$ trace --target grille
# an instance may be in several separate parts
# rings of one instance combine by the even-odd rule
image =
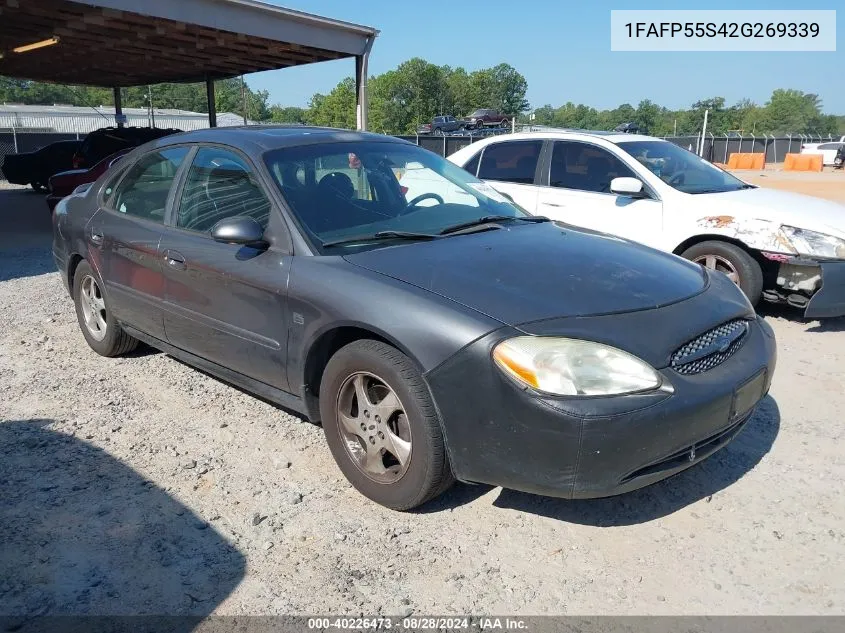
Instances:
[[[723,324],[701,335],[683,346],[674,353],[671,358],[671,367],[679,373],[686,375],[698,374],[710,370],[719,365],[732,356],[744,343],[748,329],[748,323],[740,318]]]

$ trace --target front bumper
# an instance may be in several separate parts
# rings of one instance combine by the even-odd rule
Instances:
[[[805,318],[825,318],[845,316],[845,262],[821,262],[822,286],[812,297],[805,311]]]
[[[733,356],[712,370],[686,377],[670,369],[660,371],[674,388],[674,393],[658,392],[616,397],[581,399],[546,397],[520,386],[497,370],[490,358],[492,348],[502,339],[523,333],[508,327],[474,343],[426,376],[440,412],[452,466],[458,480],[485,483],[538,494],[568,498],[591,498],[615,495],[646,486],[693,466],[727,444],[745,426],[759,400],[768,392],[776,361],[776,344],[771,329],[759,320],[753,321],[744,344]]]

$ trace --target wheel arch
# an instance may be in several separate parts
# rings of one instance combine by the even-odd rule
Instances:
[[[680,244],[672,251],[674,255],[682,256],[686,250],[700,243],[711,241],[723,242],[740,248],[748,254],[759,266],[763,276],[763,290],[776,286],[777,275],[779,268],[779,264],[775,261],[769,259],[764,256],[761,250],[750,246],[745,242],[734,237],[723,234],[715,233],[705,233],[692,236],[688,238]]]
[[[84,259],[80,254],[74,253],[69,258],[66,272],[69,292],[73,293],[73,285],[76,271],[79,265]]]
[[[733,237],[722,234],[715,233],[709,234],[705,233],[695,235],[690,237],[685,240],[674,249],[672,253],[680,256],[688,249],[697,244],[708,241],[721,241],[733,244],[741,248],[746,251],[755,258],[759,258],[759,250],[752,248],[743,241]]]
[[[336,324],[318,334],[308,347],[302,371],[302,386],[303,399],[309,419],[315,423],[320,422],[319,404],[318,400],[322,377],[329,361],[335,353],[343,347],[357,340],[376,340],[396,348],[408,357],[422,373],[424,369],[413,353],[392,337],[375,328],[356,323]]]

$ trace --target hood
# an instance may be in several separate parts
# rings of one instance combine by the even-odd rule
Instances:
[[[744,219],[765,220],[829,234],[845,238],[845,205],[815,197],[767,188],[758,188],[720,193],[689,196],[699,201],[701,205],[707,208],[710,215],[726,218],[732,216]],[[719,213],[712,213],[715,208]]]
[[[614,237],[550,223],[509,225],[503,229],[454,236],[427,242],[407,243],[344,256],[348,262],[433,292],[510,325],[557,317],[582,316],[641,310],[673,303],[700,293],[706,286],[706,278],[702,268],[674,256]]]

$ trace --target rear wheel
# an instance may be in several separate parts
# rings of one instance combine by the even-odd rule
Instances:
[[[454,481],[436,411],[429,392],[418,370],[408,357],[387,344],[372,340],[358,340],[342,348],[330,359],[322,378],[320,392],[320,412],[326,438],[334,458],[342,472],[357,490],[375,502],[396,510],[407,510],[423,504],[447,489]]]
[[[509,126],[509,122],[507,119],[503,119],[500,124],[501,127],[504,128],[508,128]]]
[[[102,290],[102,282],[87,262],[83,261],[78,266],[74,275],[73,293],[78,321],[84,337],[91,348],[98,354],[108,357],[118,356],[134,350],[138,344],[137,340],[125,333],[110,311]]]
[[[761,298],[763,287],[763,274],[760,264],[746,251],[737,245],[726,242],[712,240],[699,243],[686,250],[681,256],[707,268],[725,273],[733,282],[741,288],[753,305],[757,304]]]

